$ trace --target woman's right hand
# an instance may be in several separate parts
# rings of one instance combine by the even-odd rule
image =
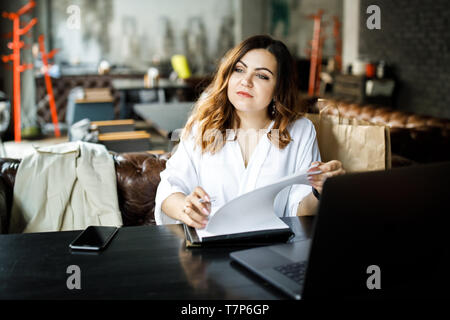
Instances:
[[[195,228],[203,228],[206,226],[211,209],[210,197],[204,190],[204,189],[198,186],[194,190],[192,193],[185,197],[184,205],[181,220],[188,225]],[[200,199],[205,202],[200,202]]]

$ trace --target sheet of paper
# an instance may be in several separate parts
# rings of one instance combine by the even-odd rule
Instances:
[[[207,226],[203,229],[196,229],[199,238],[222,235],[262,230],[277,229],[282,229],[288,227],[282,220],[277,217],[273,209],[273,205],[275,198],[280,191],[286,187],[295,184],[300,184],[311,185],[307,178],[309,175],[322,173],[318,171],[310,174],[305,171],[289,176],[283,178],[272,184],[261,187],[240,196],[227,203],[215,212],[209,219]]]

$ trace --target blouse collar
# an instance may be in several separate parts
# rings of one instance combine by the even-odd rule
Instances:
[[[228,129],[227,132],[226,141],[234,141],[236,138],[236,130],[232,129]],[[273,126],[275,121],[273,120],[272,120],[268,127],[265,129],[265,133],[269,133]]]

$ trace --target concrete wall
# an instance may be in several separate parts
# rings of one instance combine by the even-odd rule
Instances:
[[[349,65],[358,58],[359,54],[359,32],[360,22],[359,24],[360,16],[360,0],[343,0],[343,32],[342,47],[343,45],[342,60],[343,70],[346,70]]]
[[[235,34],[235,44],[237,44],[241,41],[253,35],[269,33],[269,12],[270,0],[234,0],[234,8],[235,26],[234,30]]]

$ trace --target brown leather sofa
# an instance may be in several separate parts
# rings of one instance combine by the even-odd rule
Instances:
[[[165,168],[165,164],[170,154],[156,155],[143,152],[141,153],[125,153],[113,155],[116,170],[117,182],[117,193],[124,226],[148,225],[155,224],[154,214],[155,198],[157,187],[160,181],[160,177],[159,173]],[[12,198],[16,173],[20,163],[19,159],[0,158],[0,216],[3,217],[1,233],[6,233],[8,226],[12,204]]]

